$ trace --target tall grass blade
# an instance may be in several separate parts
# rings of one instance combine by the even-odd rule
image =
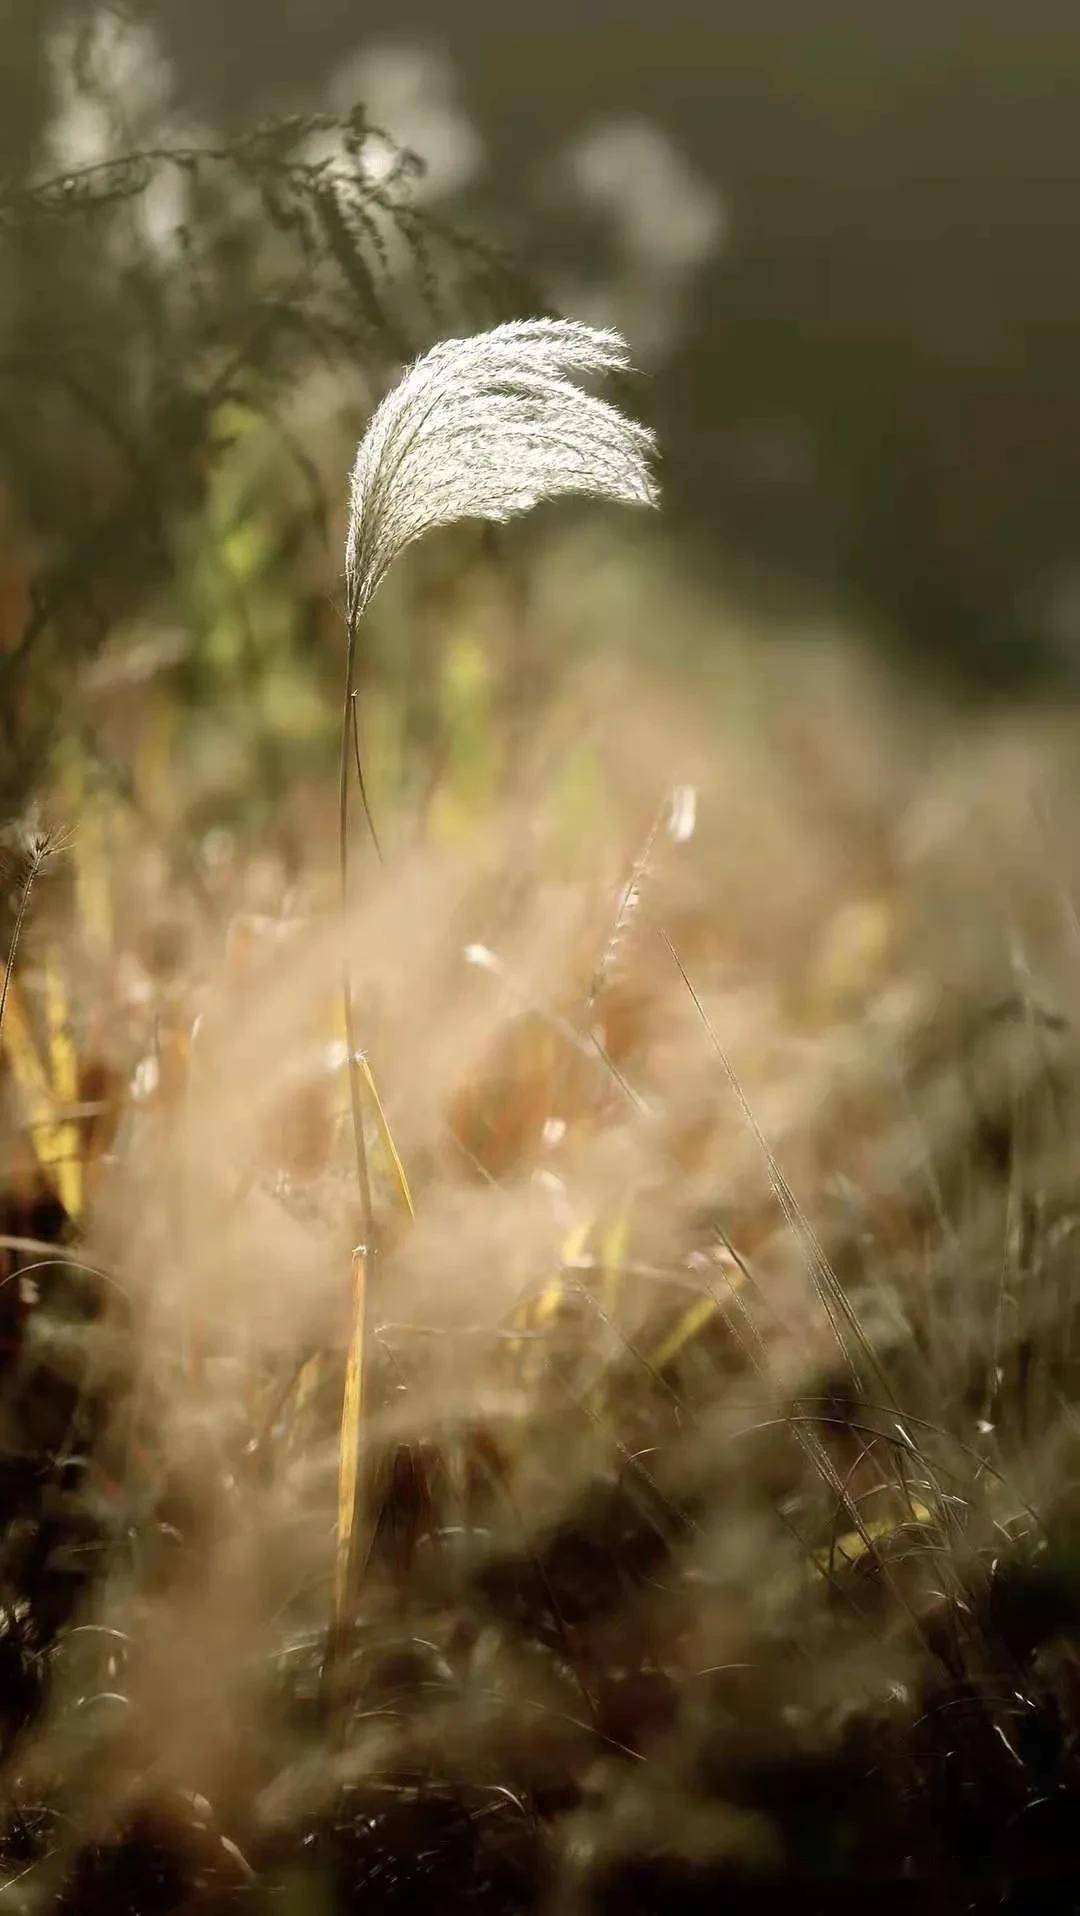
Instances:
[[[415,1218],[415,1210],[409,1181],[399,1153],[368,1061],[363,1057],[360,1061],[360,1071],[372,1105],[381,1142],[404,1208],[410,1218]]]
[[[356,1528],[361,1461],[361,1438],[364,1395],[367,1257],[362,1247],[353,1253],[350,1310],[350,1333],[347,1354],[339,1448],[338,1497],[338,1527],[334,1595],[335,1622],[338,1638],[347,1626],[355,1580]]]
[[[357,451],[351,477],[346,560],[348,615],[339,777],[339,861],[342,939],[342,992],[362,1239],[354,1255],[350,1330],[340,1443],[338,1549],[335,1608],[339,1631],[351,1605],[361,1461],[366,1310],[377,1239],[363,1121],[363,1089],[368,1086],[382,1140],[407,1209],[412,1214],[412,1194],[357,1036],[350,952],[349,792],[352,761],[373,838],[358,742],[355,683],[359,621],[396,557],[428,530],[466,519],[505,522],[549,498],[571,493],[630,504],[655,505],[658,495],[649,464],[655,445],[650,431],[574,381],[628,370],[628,349],[618,334],[559,319],[511,322],[473,337],[443,341],[411,366],[377,409]]]

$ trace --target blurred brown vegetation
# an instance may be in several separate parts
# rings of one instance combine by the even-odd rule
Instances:
[[[822,1910],[895,1891],[934,1906],[1027,1910],[1072,1896],[1077,1736],[1076,871],[1075,715],[970,713],[898,679],[834,624],[735,610],[666,535],[570,508],[499,535],[470,529],[430,540],[384,586],[364,634],[362,749],[385,862],[361,842],[353,923],[379,1230],[362,1447],[364,1572],[347,1630],[331,1631],[353,1199],[338,978],[332,762],[341,671],[343,482],[358,431],[403,342],[527,303],[513,271],[428,218],[393,163],[369,200],[370,127],[360,114],[244,133],[200,159],[170,126],[158,159],[1,200],[4,460],[0,552],[5,998],[0,1035],[0,1684],[4,1897],[17,1910],[644,1911],[783,1897]],[[182,248],[147,212],[161,178],[192,229]]]

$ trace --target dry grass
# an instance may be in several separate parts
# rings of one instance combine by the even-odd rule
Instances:
[[[80,1174],[79,1216],[60,1211],[61,1175],[34,1123],[28,1064],[6,1037],[3,1461],[9,1522],[2,1552],[7,1903],[14,1909],[443,1909],[698,1909],[727,1886],[797,1885],[802,1899],[911,1878],[942,1902],[1028,1907],[1029,1879],[1065,1873],[1076,1730],[1075,1385],[1075,784],[1065,723],[974,724],[897,706],[839,655],[737,657],[742,715],[717,734],[694,700],[594,671],[534,731],[497,808],[448,838],[405,811],[383,819],[388,862],[364,861],[351,926],[359,1018],[386,1125],[365,1117],[382,1246],[370,1287],[371,1356],[362,1466],[369,1531],[352,1626],[329,1663],[351,1193],[328,794],[306,816],[311,858],[285,885],[266,847],[234,847],[198,907],[178,890],[164,910],[155,851],[110,859],[107,833],[79,835],[36,892],[14,975],[26,1041],[55,1092],[74,1046]],[[573,714],[599,804],[575,808],[558,778]],[[109,940],[88,951],[87,911]]]

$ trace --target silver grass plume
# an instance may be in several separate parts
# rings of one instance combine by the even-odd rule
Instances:
[[[442,341],[413,364],[378,407],[360,444],[352,472],[346,559],[348,618],[340,772],[339,851],[343,924],[348,908],[348,795],[350,756],[354,759],[361,796],[367,811],[356,721],[355,664],[358,621],[399,553],[430,529],[468,518],[504,522],[557,495],[574,494],[651,506],[659,496],[649,467],[655,444],[652,432],[573,380],[628,370],[629,352],[620,334],[567,320],[542,319],[507,323],[475,336]],[[345,957],[344,1002],[358,1176],[367,1243],[372,1239],[371,1201],[361,1118],[351,985]]]
[[[360,615],[398,554],[429,529],[468,518],[504,522],[561,493],[654,506],[658,494],[649,466],[654,436],[607,401],[582,389],[573,380],[628,370],[629,352],[620,334],[565,320],[513,321],[476,336],[443,341],[414,363],[377,409],[359,447],[352,473],[346,568],[351,622]]]
[[[376,410],[358,450],[352,473],[346,559],[348,613],[339,795],[339,850],[343,947],[343,1004],[362,1238],[353,1255],[353,1312],[342,1414],[335,1643],[341,1643],[371,1524],[361,1523],[360,1426],[366,1395],[368,1285],[377,1245],[363,1119],[363,1096],[348,942],[349,871],[348,814],[350,759],[367,809],[357,729],[355,682],[356,639],[360,618],[399,553],[430,529],[468,518],[504,522],[559,494],[577,494],[648,506],[657,503],[649,462],[654,446],[652,433],[573,381],[628,369],[628,349],[618,334],[563,320],[510,322],[474,337],[444,341],[413,364]]]

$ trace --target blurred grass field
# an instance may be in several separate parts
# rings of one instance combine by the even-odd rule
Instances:
[[[754,615],[709,583],[670,525],[564,503],[511,528],[438,532],[395,568],[362,626],[358,707],[374,843],[357,816],[349,923],[378,1247],[360,1277],[341,994],[335,772],[344,639],[345,476],[366,414],[398,364],[396,326],[450,330],[408,200],[365,197],[363,121],[263,130],[234,149],[77,176],[90,227],[63,228],[59,186],[0,203],[24,277],[4,319],[10,444],[0,495],[0,666],[5,966],[0,1031],[0,1836],[7,1906],[70,1911],[684,1911],[795,1898],[808,1911],[895,1893],[943,1909],[1070,1907],[1078,1719],[1076,1465],[1076,716],[1067,706],[977,710],[901,679],[836,618]],[[159,167],[181,171],[208,237],[170,251],[137,227]],[[475,247],[486,300],[525,295]],[[287,311],[270,344],[246,323]]]
[[[697,1908],[718,1891],[836,1896],[874,1879],[1022,1901],[1028,1878],[1066,1870],[1073,1676],[1073,917],[1071,720],[1060,713],[977,721],[907,699],[842,641],[741,632],[662,545],[568,513],[506,548],[470,532],[425,551],[378,608],[363,682],[366,777],[385,862],[364,848],[353,929],[365,1048],[382,1115],[368,1108],[381,1239],[360,1461],[367,1553],[354,1630],[327,1678],[347,1300],[349,1160],[336,977],[331,712],[322,656],[291,648],[273,532],[238,520],[213,535],[231,557],[228,598],[201,597],[199,704],[152,629],[118,633],[72,706],[82,720],[9,856],[16,900],[29,832],[64,831],[33,881],[4,1014],[5,1605],[9,1897],[21,1908],[344,1908],[375,1892],[386,1908]]]

